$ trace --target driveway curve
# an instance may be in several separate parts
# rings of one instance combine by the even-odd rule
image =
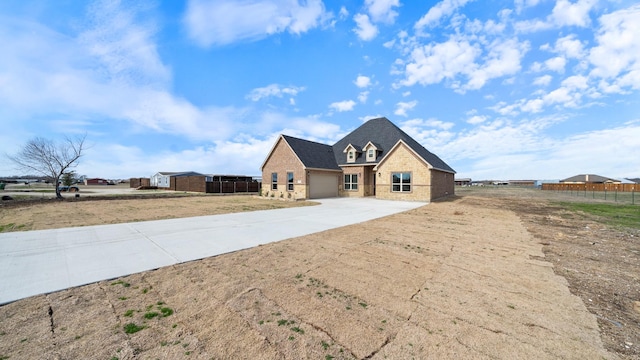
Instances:
[[[0,305],[27,297],[127,275],[249,248],[260,245],[358,223],[421,207],[427,203],[379,200],[372,198],[334,198],[317,200],[321,205],[313,206],[142,222],[8,233],[0,234]]]

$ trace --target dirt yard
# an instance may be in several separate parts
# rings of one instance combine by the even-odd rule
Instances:
[[[406,359],[443,358],[472,359],[637,359],[640,355],[640,293],[638,277],[640,270],[638,232],[605,227],[592,219],[554,207],[537,193],[464,192],[458,197],[385,218],[223,255],[26,299],[0,307],[0,359],[61,359],[84,358],[107,359],[230,359],[241,358],[264,359]],[[177,206],[163,204],[167,199],[150,199],[159,208],[169,208],[174,217],[181,216]],[[128,214],[143,212],[132,199]],[[94,202],[100,210],[109,213],[111,204]]]

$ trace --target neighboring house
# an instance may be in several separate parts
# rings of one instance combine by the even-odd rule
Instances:
[[[472,179],[470,178],[456,178],[454,181],[455,185],[458,186],[470,186],[472,181]]]
[[[640,184],[640,178],[627,178],[625,179],[631,181],[631,182],[636,184]]]
[[[97,178],[85,178],[84,180],[84,184],[87,185],[108,185],[109,183],[109,181],[105,179]]]
[[[155,186],[159,188],[171,188],[171,180],[170,182],[171,177],[182,176],[197,176],[203,174],[191,171],[186,172],[159,172],[154,175],[150,178],[150,185]]]
[[[597,175],[591,174],[580,174],[566,179],[560,180],[560,183],[569,184],[618,184],[621,182],[618,180],[609,178]]]
[[[263,181],[262,192],[270,196],[293,199],[301,199],[335,197],[355,197],[374,196],[381,199],[428,201],[454,194],[454,177],[455,171],[437,156],[429,151],[386,118],[377,118],[366,122],[332,146],[284,135],[280,136],[266,158],[261,168]]]
[[[509,185],[511,186],[528,187],[532,187],[536,186],[536,180],[509,180]]]

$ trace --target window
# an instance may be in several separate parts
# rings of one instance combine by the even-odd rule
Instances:
[[[294,176],[293,172],[288,172],[287,175],[287,190],[289,191],[293,191],[294,189]]]
[[[373,149],[369,149],[368,152],[368,159],[372,160],[375,159],[374,152],[374,150]]]
[[[356,152],[352,150],[350,150],[349,153],[347,160],[347,162],[355,162],[356,160]]]
[[[402,173],[398,172],[394,172],[392,175],[392,192],[411,192],[411,173],[407,172]]]
[[[273,190],[277,190],[277,173],[272,173],[272,184],[271,189]]]
[[[357,191],[358,189],[358,175],[356,174],[345,174],[344,177],[344,189],[346,190],[353,191]]]

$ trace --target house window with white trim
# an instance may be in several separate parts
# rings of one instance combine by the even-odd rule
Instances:
[[[375,160],[375,150],[373,149],[369,149],[367,153],[367,159],[368,161],[372,161]]]
[[[358,189],[358,175],[356,174],[345,174],[344,177],[344,189],[350,191],[357,191]]]
[[[411,192],[411,172],[393,172],[392,175],[392,192]]]
[[[294,173],[292,172],[287,172],[287,190],[289,191],[293,191],[294,189]]]
[[[272,173],[272,184],[271,189],[273,190],[277,190],[277,173],[273,172],[275,173]]]

